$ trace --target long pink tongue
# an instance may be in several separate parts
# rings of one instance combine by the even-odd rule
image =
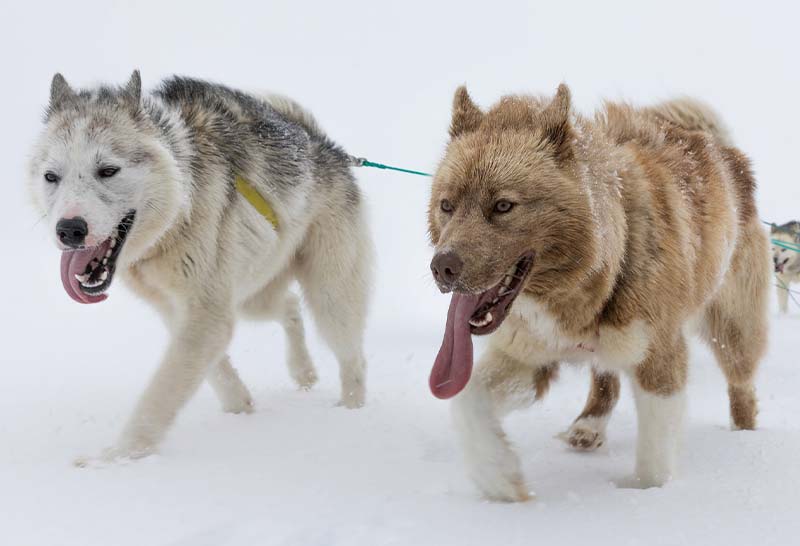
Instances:
[[[473,363],[473,348],[470,329],[469,320],[476,309],[480,298],[480,295],[467,295],[454,293],[449,307],[446,328],[442,344],[434,364],[429,380],[429,385],[432,392],[437,398],[444,399],[450,398],[462,391],[470,379]]]
[[[77,302],[85,304],[96,303],[103,301],[107,298],[107,294],[90,295],[83,292],[75,275],[84,273],[88,264],[94,259],[102,260],[107,250],[111,246],[108,240],[99,246],[86,249],[66,251],[62,252],[61,261],[61,277],[64,288],[68,295]]]

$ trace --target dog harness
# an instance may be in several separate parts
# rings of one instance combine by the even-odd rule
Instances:
[[[258,191],[252,184],[240,176],[236,176],[235,181],[235,186],[238,192],[277,230],[279,226],[278,218],[272,206]]]

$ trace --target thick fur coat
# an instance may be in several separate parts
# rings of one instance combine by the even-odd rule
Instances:
[[[618,372],[631,376],[639,418],[637,461],[631,485],[644,487],[664,484],[674,473],[687,376],[687,332],[696,331],[710,344],[729,383],[731,415],[736,428],[754,428],[756,415],[754,374],[766,345],[767,292],[770,282],[767,236],[758,221],[754,199],[755,183],[748,159],[732,145],[720,121],[706,106],[685,98],[645,109],[610,102],[591,118],[573,112],[568,88],[562,85],[553,99],[508,95],[487,111],[480,110],[462,87],[455,94],[449,145],[434,178],[429,211],[429,230],[436,253],[431,268],[442,291],[454,291],[447,335],[432,375],[432,389],[443,397],[455,396],[454,414],[471,475],[485,495],[499,500],[524,500],[529,494],[516,457],[499,423],[504,412],[526,405],[544,393],[560,362],[590,362],[595,371],[588,405],[566,436],[579,449],[601,444],[607,419],[619,393]],[[473,378],[465,383],[466,348],[459,349],[459,327],[473,334],[491,333],[488,349],[481,357]]]
[[[297,279],[321,333],[339,360],[342,386],[341,405],[354,409],[365,401],[365,361],[362,348],[372,264],[372,248],[364,217],[364,204],[350,169],[350,158],[324,134],[309,113],[287,98],[244,93],[224,86],[187,78],[170,78],[149,94],[142,95],[139,73],[135,72],[126,86],[75,91],[59,74],[53,80],[44,130],[36,145],[30,167],[30,186],[38,204],[44,211],[62,255],[62,281],[68,294],[83,304],[104,300],[116,272],[160,313],[172,336],[165,355],[118,442],[100,457],[104,460],[148,455],[155,449],[179,411],[205,378],[212,385],[227,412],[251,412],[252,400],[226,355],[238,316],[279,321],[287,333],[289,371],[300,387],[309,388],[317,378],[306,348],[298,299],[288,288]],[[276,226],[265,219],[234,187],[237,176],[249,182],[268,203],[277,219]]]

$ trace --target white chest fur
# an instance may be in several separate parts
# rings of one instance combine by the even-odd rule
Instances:
[[[602,369],[617,370],[630,369],[642,361],[646,355],[650,340],[649,331],[644,321],[636,320],[622,328],[608,327],[601,327],[596,334],[583,337],[577,337],[569,334],[563,330],[556,319],[536,300],[526,295],[520,295],[515,302],[507,319],[498,331],[491,336],[490,343],[516,359],[534,366],[556,361],[573,362],[591,362]]]

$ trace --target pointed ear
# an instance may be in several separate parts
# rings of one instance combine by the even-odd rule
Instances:
[[[139,70],[134,70],[129,80],[124,88],[125,100],[126,104],[131,108],[135,110],[139,109],[141,98],[141,78]]]
[[[60,73],[56,73],[53,78],[51,83],[49,112],[52,112],[61,108],[65,104],[74,100],[77,96],[65,79]]]
[[[461,86],[456,90],[453,102],[451,126],[449,132],[452,139],[463,133],[476,130],[485,114],[478,108],[472,100],[465,86]]]
[[[561,161],[569,160],[573,156],[572,145],[574,135],[570,119],[571,115],[571,94],[569,89],[563,82],[559,86],[555,96],[551,102],[541,113],[541,123],[544,128],[546,138],[555,148],[556,157]]]

